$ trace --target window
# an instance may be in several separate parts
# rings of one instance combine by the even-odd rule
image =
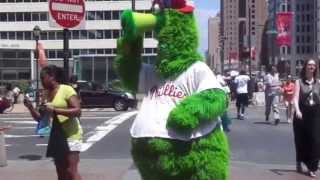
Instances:
[[[87,34],[86,30],[80,30],[80,39],[87,39]]]
[[[104,39],[111,39],[111,30],[104,30]]]
[[[16,21],[15,17],[15,13],[8,13],[8,21],[10,22],[12,22]]]
[[[112,19],[115,20],[121,19],[119,18],[120,16],[120,12],[118,11],[112,11]]]
[[[99,39],[103,39],[103,30],[97,30],[96,33],[96,38]]]
[[[109,11],[105,11],[103,12],[104,16],[104,20],[111,20],[111,12]]]
[[[40,21],[47,21],[48,19],[48,14],[45,12],[40,12]]]
[[[17,40],[23,40],[23,32],[19,31],[18,33],[17,31]]]
[[[7,21],[7,13],[0,13],[0,21],[5,22]]]
[[[89,39],[95,39],[95,30],[88,30]]]
[[[2,39],[8,39],[8,33],[6,32],[0,32],[1,38]]]
[[[24,21],[31,21],[31,13],[27,12],[25,13],[24,14]]]
[[[25,32],[24,31],[24,36],[25,40],[31,40],[32,36],[32,33],[29,31]]]
[[[48,34],[49,37],[47,38],[50,40],[55,40],[56,39],[55,32],[53,31],[49,31]]]
[[[79,39],[80,37],[79,38],[80,34],[79,30],[72,30],[71,33],[71,38],[74,39]]]
[[[16,21],[23,21],[23,13],[21,13],[17,12],[16,15]]]
[[[16,38],[16,33],[14,32],[9,32],[9,39],[11,40],[15,40]]]
[[[40,20],[40,16],[39,13],[35,12],[34,12],[30,15],[32,15],[32,21],[39,21]]]
[[[119,37],[120,31],[118,30],[113,30],[113,39],[118,39]]]

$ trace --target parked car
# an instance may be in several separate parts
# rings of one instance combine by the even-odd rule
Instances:
[[[137,102],[133,95],[127,92],[122,91],[118,91],[107,88],[98,83],[91,82],[85,81],[77,81],[79,93],[79,95],[81,99],[81,106],[85,108],[113,108],[117,111],[125,111],[129,109],[127,108],[135,108],[137,104]]]

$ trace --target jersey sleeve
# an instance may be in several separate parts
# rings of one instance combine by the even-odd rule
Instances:
[[[212,71],[206,64],[202,63],[196,68],[195,69],[195,79],[197,83],[198,81],[196,88],[196,92],[200,92],[205,90],[218,88],[219,89],[223,90],[222,86],[221,85],[216,77]]]

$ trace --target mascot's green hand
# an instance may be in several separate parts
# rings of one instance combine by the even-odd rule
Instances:
[[[195,129],[199,126],[201,122],[206,121],[212,121],[216,120],[218,116],[222,115],[225,111],[228,105],[226,95],[224,91],[220,89],[209,89],[211,90],[206,90],[188,97],[182,101],[179,105],[170,112],[167,123],[167,127],[174,129],[181,132],[188,132]]]

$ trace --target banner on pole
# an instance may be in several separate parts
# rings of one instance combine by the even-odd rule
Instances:
[[[39,52],[38,56],[39,64],[42,69],[44,67],[47,66],[48,62],[46,57],[45,50],[43,44],[39,42],[38,45],[38,54]]]
[[[280,46],[290,46],[291,44],[292,39],[291,34],[292,29],[293,13],[291,12],[279,12],[278,14],[277,12],[276,22],[278,35],[277,33],[277,44]]]

